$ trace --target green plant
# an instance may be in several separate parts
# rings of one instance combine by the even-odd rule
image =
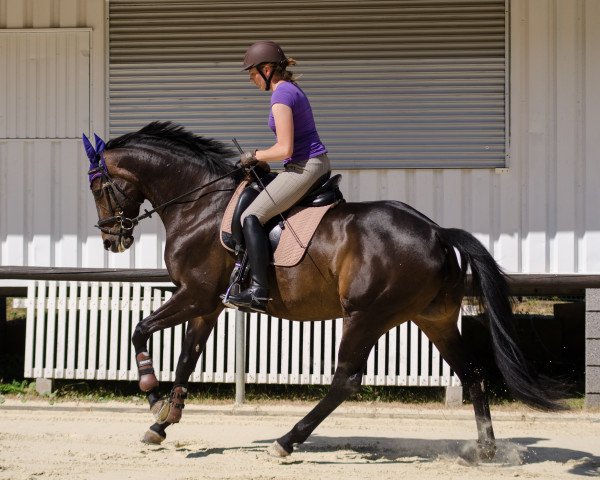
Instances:
[[[23,394],[23,395],[32,393],[32,391],[35,391],[35,382],[31,382],[27,380],[20,381],[14,380],[10,383],[0,383],[0,394]]]
[[[9,321],[26,318],[26,312],[27,312],[25,308],[14,308],[13,306],[14,302],[14,298],[10,297],[6,299],[6,319]]]

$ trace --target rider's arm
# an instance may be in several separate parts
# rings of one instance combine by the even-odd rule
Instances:
[[[293,153],[294,137],[294,125],[291,107],[281,103],[276,103],[272,105],[272,109],[277,135],[277,142],[269,148],[264,150],[257,150],[255,155],[258,160],[268,162],[280,161],[290,157]]]

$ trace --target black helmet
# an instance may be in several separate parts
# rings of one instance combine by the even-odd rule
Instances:
[[[243,62],[243,70],[248,70],[263,63],[273,63],[282,66],[286,66],[287,62],[287,58],[280,46],[273,41],[263,40],[252,44],[246,51]]]

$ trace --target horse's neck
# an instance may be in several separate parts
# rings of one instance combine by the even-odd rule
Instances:
[[[166,230],[167,236],[172,233],[178,234],[184,227],[194,228],[198,225],[208,226],[214,224],[217,229],[219,227],[226,207],[233,193],[235,186],[233,182],[228,182],[222,186],[212,185],[205,190],[202,189],[198,192],[190,194],[189,197],[182,198],[180,202],[159,210],[159,214]]]
[[[177,183],[175,187],[169,182],[155,182],[159,184],[165,183],[163,187],[157,186],[156,190],[157,194],[148,192],[148,199],[158,211],[166,231],[167,239],[180,236],[194,234],[201,226],[203,231],[210,229],[219,230],[223,215],[236,187],[234,178],[226,177],[211,184],[218,177],[210,178],[205,177],[192,182],[182,183],[181,188]],[[192,192],[170,205],[160,209],[160,205],[188,192]],[[208,185],[194,192],[194,190],[204,185]]]
[[[234,179],[228,176],[217,181],[218,176],[206,174],[199,176],[197,171],[186,171],[186,168],[174,170],[169,165],[169,161],[152,165],[142,162],[136,162],[136,165],[130,165],[133,176],[137,177],[140,189],[145,197],[157,211],[162,220],[167,232],[172,223],[182,222],[182,217],[188,217],[188,221],[211,221],[220,212],[221,216],[236,187]],[[189,195],[184,196],[172,204],[161,208],[165,204],[189,192]]]

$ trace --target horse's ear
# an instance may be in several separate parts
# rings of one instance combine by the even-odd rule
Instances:
[[[94,134],[96,149],[95,147],[96,153],[98,155],[102,153],[105,149],[106,145],[104,141],[96,134]]]
[[[82,134],[82,140],[85,151],[90,163],[94,163],[96,160],[96,151],[92,145],[88,138],[85,134]]]

